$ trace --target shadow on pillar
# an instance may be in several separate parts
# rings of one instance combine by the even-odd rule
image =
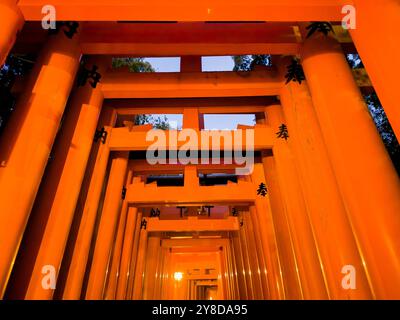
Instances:
[[[5,299],[24,299],[29,283],[40,247],[48,219],[51,212],[48,207],[43,210],[34,210],[41,205],[38,203],[41,197],[37,196],[32,209],[21,243],[10,278],[5,295]],[[62,126],[63,120],[61,120],[61,128],[58,132],[47,164],[37,195],[41,193],[44,188],[44,184],[50,173],[50,167],[53,161],[57,160],[59,166],[64,166],[68,152],[68,148],[64,148],[57,159],[53,158],[53,153],[61,138],[64,132]],[[54,199],[57,190],[53,189],[45,195],[47,199]],[[68,134],[67,140],[70,141],[72,138],[74,130],[64,133]],[[73,119],[76,123],[80,113],[74,112],[75,119]],[[64,115],[70,111],[68,105]],[[51,205],[54,201],[48,201],[47,204]]]

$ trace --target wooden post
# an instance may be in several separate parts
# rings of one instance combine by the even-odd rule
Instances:
[[[356,28],[350,30],[351,36],[376,91],[398,140],[400,140],[400,110],[399,106],[400,96],[400,90],[398,90],[398,79],[396,70],[400,70],[400,60],[396,58],[400,55],[400,44],[398,32],[398,23],[400,19],[400,4],[398,0],[382,0],[378,1],[370,0],[355,0],[354,5],[356,12],[355,16],[356,20]],[[370,22],[372,21],[379,21],[378,25]]]
[[[96,239],[95,246],[86,295],[86,299],[93,300],[102,299],[106,276],[107,267],[111,252],[112,244],[116,230],[116,227],[118,222],[122,199],[122,191],[125,179],[129,154],[128,152],[117,152],[113,158],[110,173],[110,178],[108,182],[100,223]]]
[[[98,209],[105,178],[110,151],[108,145],[109,139],[105,139],[105,143],[99,141],[92,149],[81,191],[78,201],[75,214],[75,226],[76,230],[74,235],[71,235],[69,242],[69,251],[68,260],[64,262],[69,265],[65,269],[66,276],[65,285],[62,295],[63,299],[73,300],[80,298],[84,276],[87,265],[91,243],[98,213]],[[116,120],[116,115],[113,109],[109,108],[104,108],[99,119],[98,129],[105,127],[105,131],[109,133]]]
[[[17,4],[18,0],[1,0],[0,3],[0,67],[3,66],[8,54],[13,46],[15,42],[17,36],[17,32],[22,29],[24,22],[24,18]]]
[[[120,266],[119,270],[119,274],[117,286],[116,299],[121,300],[126,299],[126,292],[129,276],[130,270],[129,272],[131,254],[133,249],[137,224],[138,210],[136,207],[129,207],[125,232],[122,251]]]
[[[278,179],[280,184],[285,206],[296,255],[297,264],[301,281],[303,294],[305,299],[324,299],[328,298],[325,281],[317,246],[309,219],[309,214],[305,202],[303,193],[299,181],[298,173],[294,163],[293,155],[288,145],[288,141],[283,138],[276,137],[276,141],[273,150]],[[282,109],[280,105],[270,105],[265,110],[267,122],[278,131],[281,124],[286,124],[282,113]],[[264,171],[268,171],[268,167],[264,167]]]
[[[357,243],[348,217],[326,149],[315,113],[314,108],[306,82],[300,83],[290,82],[282,90],[280,96],[282,107],[289,130],[288,144],[294,155],[295,163],[299,173],[300,185],[304,195],[315,237],[319,250],[331,298],[336,299],[368,299],[372,297],[362,258],[358,249]],[[344,276],[341,269],[347,265],[353,265],[357,273],[357,288],[353,290],[345,290],[342,286],[342,280]],[[285,57],[279,63],[282,79],[287,66],[291,64],[291,58]]]
[[[375,126],[339,44],[335,39],[320,34],[316,34],[304,42],[302,49],[302,62],[305,74],[323,136],[334,171],[345,205],[348,210],[351,225],[360,247],[366,267],[370,274],[373,287],[377,298],[398,298],[400,294],[400,241],[398,234],[400,227],[400,180]]]
[[[112,252],[112,257],[111,266],[107,275],[108,277],[106,286],[105,297],[106,300],[114,300],[116,296],[117,284],[119,282],[122,254],[123,248],[126,244],[125,243],[125,238],[128,234],[129,230],[128,223],[128,205],[127,200],[123,199],[117,231]],[[128,172],[125,184],[126,189],[132,182],[132,177],[133,173],[132,170],[128,170]]]
[[[44,171],[49,158],[50,153],[73,83],[81,55],[79,46],[78,35],[74,35],[73,39],[68,39],[62,31],[58,34],[50,37],[39,57],[34,68],[31,73],[29,83],[24,93],[19,100],[7,126],[0,139],[0,241],[2,249],[0,251],[0,298],[3,295],[32,206]]]

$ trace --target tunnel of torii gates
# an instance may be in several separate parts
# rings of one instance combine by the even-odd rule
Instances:
[[[0,63],[4,63],[9,54],[35,54],[35,63],[28,75],[19,78],[11,90],[18,101],[0,140],[0,297],[4,299],[400,299],[400,182],[362,97],[362,91],[376,91],[398,138],[400,134],[400,91],[398,87],[399,59],[392,58],[400,55],[399,33],[400,9],[398,0],[314,0],[246,1],[244,10],[242,1],[178,1],[52,0],[59,21],[70,21],[51,33],[41,28],[42,8],[49,1],[33,0],[0,0]],[[237,164],[149,164],[145,156],[149,143],[145,138],[152,125],[134,125],[135,114],[183,114],[183,127],[200,132],[204,127],[204,114],[256,114],[255,126],[238,125],[238,129],[254,129],[255,165],[250,175],[236,175]],[[249,72],[201,72],[201,56],[272,54],[272,66],[256,68]],[[124,69],[111,69],[111,57],[181,57],[181,71],[174,73],[130,73]],[[344,4],[353,4],[357,10],[357,28],[348,33],[340,26]],[[331,21],[336,32],[326,36],[318,32],[307,38],[304,32],[310,21]],[[304,70],[306,82],[285,81],[294,56]],[[351,71],[345,58],[345,54],[358,52],[366,69]],[[276,134],[284,123],[289,136],[284,139]],[[180,147],[169,141],[166,147],[171,151]],[[262,182],[266,187],[267,195],[259,193]]]

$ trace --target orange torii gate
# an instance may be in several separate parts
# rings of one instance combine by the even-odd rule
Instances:
[[[39,53],[28,79],[23,78],[13,93],[18,95],[16,108],[0,140],[0,298],[56,299],[157,299],[182,297],[181,293],[172,290],[171,277],[177,268],[195,270],[194,255],[201,266],[198,277],[190,274],[190,280],[205,281],[207,287],[222,287],[222,291],[210,291],[210,297],[253,299],[400,299],[400,182],[361,96],[360,87],[374,86],[397,136],[400,132],[399,90],[395,87],[399,61],[387,58],[400,52],[395,23],[400,20],[400,8],[397,0],[323,0],[247,1],[245,11],[240,1],[136,1],[88,0],[52,1],[59,21],[77,21],[79,27],[70,38],[61,32],[51,36],[41,27],[43,0],[0,0],[0,63],[5,63],[8,53]],[[200,174],[234,173],[238,166],[228,164],[150,165],[135,157],[135,152],[146,151],[151,144],[146,139],[150,126],[135,126],[132,120],[135,115],[166,112],[183,114],[183,129],[190,129],[199,136],[204,132],[204,114],[256,114],[256,125],[237,128],[254,130],[255,164],[251,175],[235,175],[236,181],[216,186],[200,186]],[[272,54],[273,66],[246,72],[201,72],[201,55]],[[111,56],[182,56],[180,73],[133,73],[111,70]],[[102,77],[97,85],[74,86],[83,54],[89,55],[84,68],[98,72]],[[350,31],[351,39],[340,27],[343,6],[351,4],[357,9],[357,28]],[[150,176],[169,172],[183,175],[183,185],[162,187],[147,181]],[[332,21],[336,34],[306,36],[307,21]],[[293,56],[299,57],[307,81],[286,82],[287,67],[293,63]],[[356,47],[366,67],[354,78],[343,52],[353,52]],[[225,214],[198,218],[192,209],[224,205]],[[49,266],[54,268],[57,286],[42,284]],[[357,287],[346,287],[343,278],[348,270],[356,273]],[[194,298],[200,284],[185,283],[186,298]],[[169,216],[168,208],[184,206],[188,216]],[[288,127],[289,137],[283,140],[275,135],[282,123]],[[224,275],[215,286],[215,276],[204,277],[206,268]],[[166,149],[180,148],[184,143],[167,140]],[[378,28],[370,24],[377,12],[383,16]],[[266,185],[268,193],[265,198],[256,192],[261,183]],[[151,217],[147,209],[159,206],[160,217]],[[362,82],[360,78],[367,71],[372,82]],[[196,141],[199,151],[213,151],[213,146],[204,148]],[[181,249],[179,237],[188,232],[185,243]],[[246,142],[240,144],[240,152],[247,148]],[[165,278],[150,276],[161,272]],[[231,270],[240,270],[234,278]],[[234,136],[234,129],[226,134]]]

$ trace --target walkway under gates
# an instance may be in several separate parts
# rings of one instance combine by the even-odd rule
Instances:
[[[5,63],[11,57],[33,57],[34,64],[29,74],[16,79],[11,91],[16,100],[15,108],[0,138],[0,299],[209,299],[400,299],[400,180],[361,95],[376,90],[395,133],[400,138],[400,99],[395,70],[400,70],[399,60],[387,58],[400,55],[400,42],[396,27],[400,19],[400,6],[397,0],[294,0],[267,1],[250,0],[245,3],[231,0],[182,2],[178,0],[125,1],[123,5],[111,0],[53,1],[59,22],[56,30],[44,30],[42,24],[44,0],[0,0],[0,63]],[[252,71],[203,72],[201,57],[244,55],[271,55],[271,66],[256,66]],[[180,72],[133,73],[124,68],[112,69],[112,58],[127,57],[181,57]],[[255,115],[255,125],[238,125],[235,130],[205,130],[204,116],[218,114]],[[151,124],[135,125],[135,116],[143,115],[174,114],[183,116],[182,129],[155,130]],[[350,4],[357,9],[357,28],[348,32],[342,27],[343,7]],[[346,54],[359,52],[365,68],[352,70],[346,59]],[[369,26],[378,11],[384,19],[378,28]],[[309,35],[310,25],[317,30]]]

